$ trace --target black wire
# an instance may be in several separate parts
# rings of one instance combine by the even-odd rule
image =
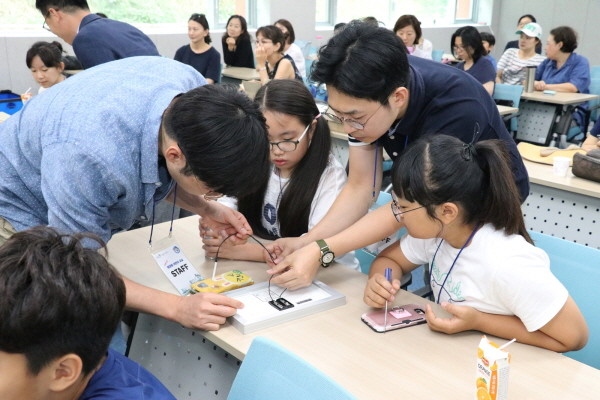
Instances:
[[[275,260],[273,256],[263,244],[257,239],[252,235],[249,235],[250,239],[251,238],[257,243],[268,253],[270,258],[275,264]],[[218,262],[218,257],[221,246],[223,245],[226,240],[235,235],[235,233],[229,235],[219,244],[215,257],[215,264],[219,263]],[[271,294],[271,281],[274,276],[275,275],[271,275],[268,281],[268,293],[271,299],[271,301],[275,302]],[[279,294],[277,299],[279,300],[287,289],[286,287],[280,294]]]

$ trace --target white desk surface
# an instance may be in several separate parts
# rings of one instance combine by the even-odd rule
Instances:
[[[522,92],[521,99],[554,104],[563,105],[570,105],[582,103],[599,98],[599,96],[593,94],[571,93],[558,92],[552,95],[550,94],[545,94],[539,90],[534,92]]]
[[[259,73],[253,68],[235,67],[228,66],[222,69],[222,76],[242,80],[259,80],[260,78]]]
[[[244,336],[228,323],[218,332],[202,332],[207,338],[241,360],[256,335],[264,336],[281,344],[315,366],[343,386],[360,399],[384,399],[388,398],[427,399],[439,398],[450,399],[475,398],[476,350],[481,334],[475,331],[451,335],[432,332],[425,324],[382,334],[374,332],[360,321],[361,314],[370,309],[361,301],[367,275],[335,265],[319,273],[317,278],[346,295],[347,305]],[[535,347],[515,343],[510,346],[512,357],[509,385],[509,399],[574,399],[593,398],[600,390],[600,371],[562,355]],[[115,235],[109,244],[109,260],[122,274],[140,283],[174,293],[167,279],[154,263],[147,246],[149,227]],[[210,275],[213,263],[205,261],[198,236],[198,217],[190,217],[175,221],[174,234],[189,260],[206,276]],[[266,280],[265,264],[252,262],[236,262],[224,260],[219,262],[219,272],[236,268],[248,273],[258,282]],[[415,303],[424,304],[428,301],[407,292],[397,295],[397,304]],[[157,240],[168,233],[168,222],[155,226],[155,236]],[[433,309],[442,310],[435,304]]]
[[[527,160],[523,160],[529,175],[530,182],[571,192],[586,195],[600,199],[600,183],[585,179],[580,178],[572,174],[570,166],[566,177],[557,176],[553,174],[553,166],[551,165],[532,162]]]

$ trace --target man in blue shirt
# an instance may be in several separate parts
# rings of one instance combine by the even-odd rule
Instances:
[[[120,321],[125,301],[125,285],[103,256],[95,250],[86,248],[82,244],[83,235],[62,235],[48,227],[38,227],[15,234],[0,249],[0,291],[4,299],[0,304],[0,399],[59,400],[116,399],[175,400],[173,396],[158,380],[141,366],[108,348],[112,335]],[[95,240],[89,236],[86,240]]]
[[[36,7],[42,14],[50,31],[72,45],[76,56],[85,69],[107,62],[133,56],[159,56],[158,50],[151,39],[138,29],[128,24],[106,18],[90,13],[89,7],[86,0],[36,0]]]
[[[329,41],[319,54],[319,61],[313,71],[311,80],[327,84],[329,111],[323,115],[342,123],[349,136],[349,175],[347,184],[321,222],[300,238],[279,239],[270,248],[278,255],[277,262],[293,251],[305,246],[272,269],[271,273],[282,273],[273,277],[273,282],[293,289],[308,285],[316,275],[319,265],[316,261],[320,251],[323,258],[328,251],[336,251],[315,241],[334,235],[348,227],[366,214],[369,206],[379,192],[382,178],[382,147],[392,159],[398,158],[407,146],[423,135],[441,133],[457,137],[466,143],[490,139],[501,139],[505,144],[510,154],[513,174],[523,200],[527,197],[529,189],[528,175],[514,141],[508,132],[493,100],[480,83],[457,69],[435,62],[407,55],[402,41],[391,31],[359,23],[352,23]],[[353,243],[357,249],[382,239],[365,234],[362,243]]]
[[[136,220],[153,220],[155,203],[165,198],[176,201],[177,205],[203,217],[203,221],[217,231],[237,232],[242,240],[251,230],[244,216],[217,202],[204,200],[218,193],[237,196],[253,191],[269,178],[269,149],[264,119],[257,106],[239,91],[211,85],[193,68],[173,60],[157,57],[132,57],[103,64],[80,73],[27,102],[21,111],[0,125],[0,237],[38,225],[50,225],[64,232],[92,232],[107,242],[115,231],[129,229]],[[127,304],[130,308],[155,314],[189,327],[216,330],[242,304],[226,296],[214,294],[179,297],[142,286],[127,279]]]

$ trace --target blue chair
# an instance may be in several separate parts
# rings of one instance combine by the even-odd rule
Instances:
[[[549,255],[551,271],[565,286],[585,317],[590,332],[588,344],[579,351],[564,353],[569,357],[596,368],[600,368],[600,318],[598,314],[598,301],[597,296],[600,280],[600,250],[541,233],[529,231],[536,246],[544,250]]]
[[[507,105],[513,107],[518,108],[523,90],[523,85],[516,85],[500,84],[496,83],[494,89],[493,98],[497,103]],[[510,132],[514,134],[517,130],[517,118],[519,114],[518,112],[503,117],[504,121],[506,122],[510,121]]]
[[[442,50],[433,50],[432,53],[432,60],[437,62],[441,62],[443,57],[444,51]]]
[[[254,339],[232,385],[227,400],[307,400],[327,400],[334,399],[338,400],[355,399],[348,391],[301,358],[279,345],[261,336]]]
[[[600,100],[598,99],[587,102],[587,109],[579,106],[575,108],[582,110],[584,114],[584,126],[575,126],[570,128],[567,134],[567,141],[577,141],[584,140],[586,135],[589,130],[589,125],[597,120],[598,118],[600,106]],[[592,76],[589,89],[590,94],[600,95],[600,67],[592,67]]]

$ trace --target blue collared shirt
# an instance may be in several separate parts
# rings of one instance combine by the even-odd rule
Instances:
[[[571,83],[576,87],[579,93],[589,93],[590,79],[590,70],[589,63],[586,57],[579,55],[575,53],[571,53],[564,65],[558,70],[556,60],[546,59],[537,67],[535,80],[539,81],[543,81],[547,84],[552,84]]]
[[[206,83],[205,79],[191,67],[169,59],[157,57],[132,57],[104,64],[82,72],[36,96],[26,104],[22,110],[0,125],[0,215],[9,221],[17,231],[38,225],[51,225],[65,232],[93,232],[107,241],[116,230],[128,229],[137,219],[150,218],[157,188],[172,184],[168,174],[160,180],[158,162],[158,134],[162,114],[174,96]]]

